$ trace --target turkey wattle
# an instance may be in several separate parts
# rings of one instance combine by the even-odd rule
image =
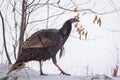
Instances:
[[[26,62],[33,60],[39,61],[40,63],[40,74],[43,75],[44,75],[43,71],[42,70],[42,61],[48,60],[48,59],[52,58],[52,60],[56,67],[60,70],[62,74],[69,75],[71,74],[68,74],[61,69],[58,65],[56,59],[56,55],[59,50],[60,50],[60,56],[61,58],[64,43],[65,43],[70,34],[72,27],[72,23],[76,22],[80,22],[78,21],[80,20],[73,18],[68,20],[64,23],[63,27],[62,27],[59,29],[46,29],[38,31],[31,35],[23,44],[21,54],[19,55],[17,60],[13,66],[13,69],[15,69],[20,66],[21,66]]]

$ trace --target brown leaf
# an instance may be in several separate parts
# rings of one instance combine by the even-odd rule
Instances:
[[[78,27],[78,23],[76,23],[74,27],[77,28]]]
[[[80,16],[79,12],[75,17],[74,15],[74,18],[79,20],[79,14]]]
[[[77,12],[77,6],[75,6],[74,11],[75,12]]]
[[[101,28],[101,19],[99,18],[97,22],[97,23]]]
[[[77,28],[77,32],[79,32],[80,28]]]
[[[82,29],[81,31],[79,28],[78,34],[81,34]]]
[[[81,31],[85,30],[84,29],[82,26],[82,24],[79,29]]]
[[[61,0],[58,0],[57,3],[59,6],[60,1]]]
[[[97,15],[96,15],[93,21],[94,24],[97,19],[98,18]]]
[[[85,32],[83,30],[82,34],[83,36]]]
[[[85,39],[87,39],[88,31],[85,33]]]

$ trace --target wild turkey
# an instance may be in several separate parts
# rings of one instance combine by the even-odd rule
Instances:
[[[67,20],[64,24],[62,28],[58,29],[45,29],[38,31],[33,34],[23,43],[22,50],[21,54],[19,55],[17,60],[13,66],[13,69],[17,69],[17,67],[21,66],[26,62],[33,60],[39,61],[40,63],[40,74],[43,75],[44,75],[44,74],[42,70],[42,64],[41,62],[49,59],[52,58],[52,60],[56,67],[60,70],[62,74],[66,75],[70,75],[66,73],[58,66],[56,59],[56,55],[59,50],[60,50],[60,56],[61,58],[63,47],[63,46],[65,42],[69,36],[72,28],[72,23],[77,22],[79,22],[79,20],[75,18],[70,18],[72,19]]]

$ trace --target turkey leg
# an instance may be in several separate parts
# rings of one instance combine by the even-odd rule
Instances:
[[[69,75],[71,74],[68,74],[61,69],[58,65],[56,59],[55,55],[52,59],[53,62],[56,67],[60,70],[63,75],[71,76]]]
[[[40,66],[40,75],[42,75],[46,76],[47,75],[43,73],[42,68],[42,61],[39,62]]]
[[[54,63],[56,67],[60,70],[63,75],[65,75],[69,76],[71,75],[65,72],[59,67],[57,63]]]

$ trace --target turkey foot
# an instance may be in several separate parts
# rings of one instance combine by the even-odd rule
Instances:
[[[47,76],[47,74],[41,73],[40,74],[40,75],[45,76]]]
[[[42,61],[39,62],[40,66],[40,75],[45,76],[47,76],[47,74],[44,74],[42,70]]]
[[[61,72],[60,75],[62,74],[68,76],[70,76],[70,74],[63,72]]]

